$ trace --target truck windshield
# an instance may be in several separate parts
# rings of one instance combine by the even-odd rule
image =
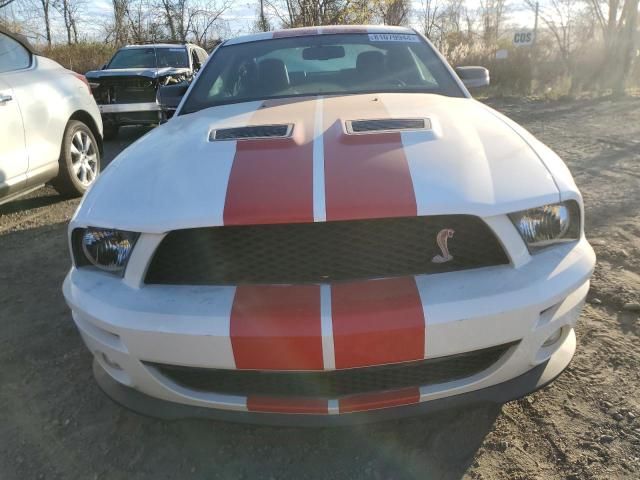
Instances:
[[[186,48],[182,47],[172,47],[154,48],[151,47],[147,48],[127,48],[119,50],[114,56],[106,68],[113,69],[138,68],[155,68],[172,67],[185,68],[189,66],[189,62]]]
[[[422,92],[461,97],[465,96],[444,63],[427,42],[416,34],[359,34],[330,34],[274,39],[221,46],[201,73],[185,103],[181,113],[189,113],[213,106],[229,103],[298,96],[333,95],[379,92]]]

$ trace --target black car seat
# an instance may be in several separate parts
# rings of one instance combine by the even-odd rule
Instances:
[[[367,83],[374,81],[384,74],[385,61],[385,57],[383,53],[378,51],[366,51],[359,54],[356,61],[356,71],[360,81],[363,81]]]
[[[259,87],[263,94],[268,95],[280,92],[286,89],[290,86],[290,80],[286,66],[282,60],[276,59],[264,59],[258,65],[258,75],[260,86]]]

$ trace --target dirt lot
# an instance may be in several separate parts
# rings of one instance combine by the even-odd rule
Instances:
[[[162,422],[127,412],[107,399],[92,380],[89,355],[74,328],[59,288],[69,264],[65,240],[66,224],[78,202],[61,200],[50,187],[0,208],[0,479],[260,478],[362,478],[387,479],[412,478],[530,479],[563,478],[585,479],[639,478],[640,462],[640,313],[623,309],[627,302],[640,302],[640,97],[616,101],[602,100],[565,103],[501,102],[495,106],[526,126],[566,159],[586,199],[588,232],[599,259],[587,306],[577,330],[579,350],[570,368],[549,388],[499,409],[485,407],[352,429],[284,429],[199,421]],[[108,160],[145,131],[127,129],[119,140],[106,146]]]

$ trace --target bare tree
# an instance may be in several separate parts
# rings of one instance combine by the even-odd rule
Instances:
[[[254,30],[261,32],[266,32],[272,30],[271,25],[268,19],[265,14],[265,4],[264,0],[259,0],[258,18],[254,26]]]
[[[265,0],[265,2],[280,20],[283,26],[287,28],[328,25],[343,23],[355,12],[351,10],[352,4],[360,3],[355,1],[345,0]]]
[[[465,0],[423,0],[422,9],[419,14],[419,19],[423,32],[437,47],[445,52],[451,48],[469,39],[474,21],[470,16],[469,10],[465,7]],[[468,31],[463,31],[463,25],[466,25]]]
[[[216,25],[220,23],[222,14],[228,9],[231,4],[231,0],[210,0],[206,1],[188,0],[159,0],[158,7],[161,12],[162,18],[168,29],[169,37],[173,40],[186,41],[189,36],[194,37],[195,41],[200,42],[205,39]]]
[[[0,9],[1,9],[10,5],[10,4],[14,2],[14,0],[0,0]]]
[[[67,42],[69,45],[73,43],[78,43],[78,36],[77,19],[80,13],[80,10],[83,5],[82,0],[54,0],[54,7],[63,18],[64,25],[66,30],[67,38]]]
[[[418,15],[420,23],[422,27],[422,32],[430,39],[434,41],[441,29],[441,25],[444,8],[441,1],[436,0],[423,0],[422,8]]]
[[[618,28],[619,14],[622,10],[620,0],[608,0],[604,1],[600,0],[589,0],[589,2],[600,26],[606,43],[610,44],[615,41]],[[603,5],[606,5],[607,9],[606,15],[603,9]]]
[[[114,42],[117,47],[127,42],[127,11],[130,10],[130,0],[112,0],[114,12],[114,21],[113,30]]]
[[[622,23],[618,37],[618,48],[620,61],[619,66],[613,78],[613,90],[615,95],[621,95],[625,92],[626,80],[632,68],[635,55],[635,40],[637,29],[639,0],[626,0],[621,19]]]
[[[164,35],[160,24],[155,13],[154,5],[148,0],[140,0],[130,3],[127,7],[125,12],[126,22],[126,29],[128,38],[135,43],[142,43],[148,41],[154,41],[160,38]]]
[[[187,10],[187,19],[185,27],[185,34],[191,36],[197,44],[210,48],[216,44],[220,35],[215,34],[226,27],[222,21],[222,16],[229,6],[229,3],[222,3],[210,2],[202,6],[202,8],[191,8]]]
[[[114,23],[105,27],[108,41],[113,41],[117,46],[131,40],[138,43],[164,40],[168,39],[181,42],[193,41],[207,47],[215,45],[222,31],[227,31],[228,27],[221,15],[232,5],[232,0],[113,0],[114,8]]]
[[[373,8],[377,17],[386,25],[403,25],[408,23],[411,10],[411,4],[410,0],[376,0],[373,4]]]
[[[574,31],[577,8],[579,0],[551,0],[546,4],[539,7],[539,18],[553,37],[561,55],[561,59],[568,73],[570,71],[574,42],[573,35]],[[524,0],[532,10],[536,10],[536,2],[533,0]]]
[[[615,94],[620,94],[624,93],[627,78],[632,69],[634,57],[636,33],[638,26],[638,14],[639,0],[589,0],[603,34],[605,52],[601,74],[609,77],[611,86]],[[603,7],[606,6],[606,15]]]
[[[506,11],[506,0],[480,0],[480,9],[482,21],[483,37],[486,46],[496,45],[504,19]],[[528,4],[531,0],[525,0]]]
[[[50,15],[50,10],[51,6],[50,4],[50,0],[39,0],[42,8],[43,17],[45,25],[45,36],[48,46],[51,46],[52,42],[51,26]]]
[[[176,1],[172,0],[160,0],[160,5],[166,24],[169,29],[170,37],[173,41],[178,39],[178,32],[175,24],[178,22],[178,17],[181,17],[183,13],[182,11],[184,6],[185,0],[180,0]]]
[[[8,10],[12,18],[11,22],[12,26],[28,37],[33,39],[38,42],[43,41],[50,47],[53,40],[52,26],[51,19],[53,6],[50,0],[19,0],[12,3]]]

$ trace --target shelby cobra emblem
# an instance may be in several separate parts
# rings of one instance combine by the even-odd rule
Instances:
[[[452,229],[441,229],[436,238],[438,246],[441,250],[441,254],[437,255],[432,258],[432,263],[444,263],[450,261],[454,258],[449,252],[448,247],[448,239],[453,237],[455,231]]]

